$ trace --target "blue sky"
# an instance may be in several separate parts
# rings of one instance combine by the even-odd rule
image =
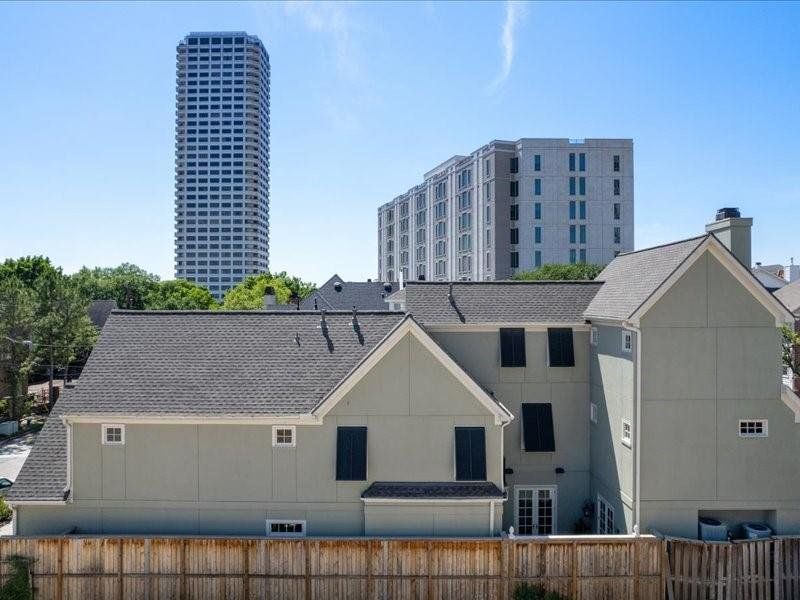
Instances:
[[[800,260],[800,43],[800,4],[580,3],[235,4],[182,2],[173,4],[80,3],[0,4],[0,258],[43,253],[68,270],[133,262],[166,278],[172,277],[175,45],[188,31],[243,30],[260,36],[270,53],[272,70],[271,193],[271,267],[322,283],[334,270],[349,280],[376,276],[376,207],[420,181],[424,172],[453,154],[466,153],[491,140],[525,137],[632,137],[635,145],[636,248],[700,233],[719,206],[737,206],[754,219],[753,258],[767,263]]]

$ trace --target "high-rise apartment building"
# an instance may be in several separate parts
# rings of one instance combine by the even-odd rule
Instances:
[[[260,39],[243,32],[190,33],[177,45],[175,273],[177,278],[186,279],[207,286],[217,299],[248,275],[267,271],[269,262],[269,186],[270,68],[268,55]]]
[[[523,139],[514,142],[495,140],[466,156],[455,156],[425,174],[424,181],[378,209],[378,273],[381,280],[395,281],[401,273],[404,279],[453,280],[485,280],[506,279],[518,272],[532,270],[546,263],[609,263],[618,253],[633,250],[633,142],[629,139]]]

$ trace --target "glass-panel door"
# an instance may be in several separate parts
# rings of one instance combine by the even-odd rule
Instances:
[[[515,530],[517,535],[550,535],[555,532],[556,516],[556,487],[539,487],[517,486],[515,490]]]

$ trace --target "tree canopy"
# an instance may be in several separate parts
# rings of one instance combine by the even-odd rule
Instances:
[[[303,281],[296,277],[290,277],[284,272],[276,274],[263,273],[249,276],[225,294],[221,307],[224,310],[255,310],[263,308],[263,299],[269,287],[273,291],[277,304],[287,304],[291,301],[297,301],[307,296],[316,289],[315,284]]]
[[[517,280],[592,280],[596,278],[603,269],[604,265],[598,265],[583,263],[575,264],[545,264],[535,270],[518,273],[511,278]]]
[[[91,269],[84,267],[77,273],[71,276],[82,296],[88,301],[114,299],[118,307],[123,309],[142,310],[148,308],[146,299],[158,286],[160,277],[128,262],[119,266],[110,268],[99,267]]]
[[[217,304],[210,291],[206,288],[185,280],[160,281],[144,298],[144,304],[148,309],[157,310],[209,310],[215,308]]]

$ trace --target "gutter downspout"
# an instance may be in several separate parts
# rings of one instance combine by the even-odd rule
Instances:
[[[500,462],[501,490],[504,494],[507,502],[508,498],[508,495],[505,483],[505,465],[504,456],[505,452],[504,447],[504,433],[505,429],[511,422],[511,420],[507,420],[501,424],[500,447]],[[494,537],[494,502],[490,502],[490,508],[491,512],[490,519],[490,526],[491,528],[490,535]],[[502,523],[501,525],[501,532],[502,530]]]
[[[635,375],[636,379],[634,395],[634,410],[635,414],[634,437],[634,488],[635,492],[634,519],[633,533],[637,536],[640,535],[641,527],[641,499],[641,432],[642,410],[642,397],[641,356],[642,356],[641,345],[642,337],[640,328],[631,324],[626,324],[628,328],[636,333],[636,370]]]
[[[66,430],[66,456],[67,460],[66,481],[64,492],[65,496],[71,490],[72,474],[72,431],[71,424],[66,417],[62,417],[62,422]],[[70,494],[68,502],[72,503],[72,494]]]

